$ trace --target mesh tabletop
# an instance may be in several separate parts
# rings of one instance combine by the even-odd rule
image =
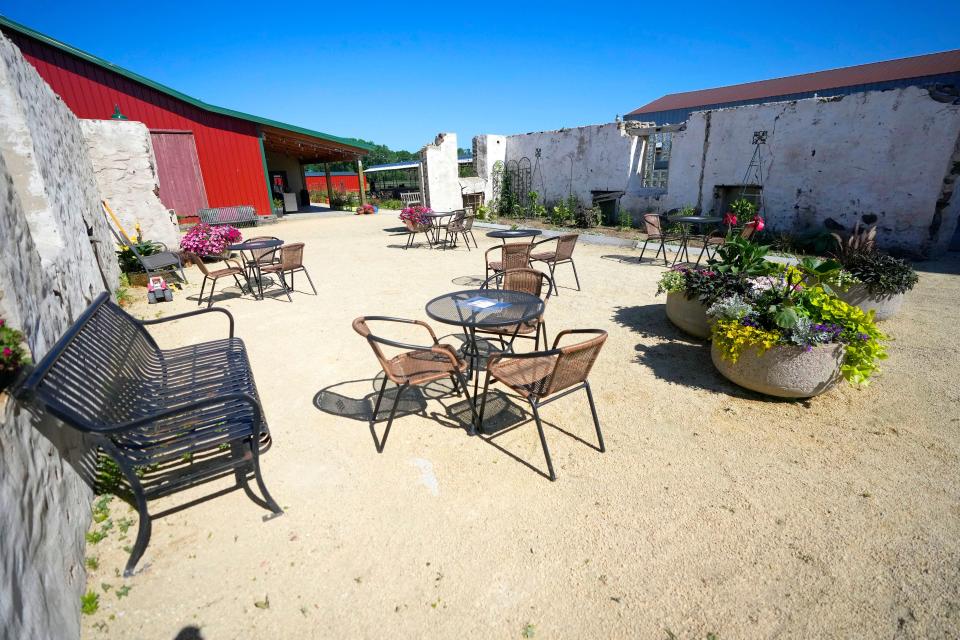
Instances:
[[[448,216],[454,215],[455,212],[449,211],[435,211],[431,212],[422,214],[425,218],[440,218]]]
[[[513,238],[534,237],[542,234],[542,230],[534,229],[522,229],[518,230],[499,230],[491,231],[486,234],[488,237],[495,238],[508,239]]]
[[[235,251],[241,251],[256,250],[274,248],[282,245],[284,241],[277,239],[279,240],[260,240],[243,242],[229,245],[228,249]]]
[[[427,303],[426,312],[429,317],[441,323],[478,328],[519,324],[540,316],[544,310],[544,304],[540,298],[523,292],[492,289],[494,290],[469,290],[446,294],[438,297]]]

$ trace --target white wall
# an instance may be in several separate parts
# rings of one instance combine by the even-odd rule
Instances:
[[[87,143],[87,151],[92,163],[100,192],[120,221],[127,233],[134,236],[136,224],[140,225],[144,239],[162,242],[175,251],[179,241],[179,231],[175,214],[171,214],[158,198],[159,182],[156,172],[156,162],[149,131],[143,123],[117,120],[80,120],[80,126]]]
[[[420,153],[422,165],[421,174],[421,189],[425,204],[435,211],[449,211],[462,208],[462,198],[458,174],[457,151],[457,138],[455,133],[439,133],[432,144],[425,145]]]
[[[857,221],[877,223],[879,245],[920,254],[943,253],[957,224],[958,206],[954,201],[942,211],[938,230],[933,229],[935,212],[948,172],[960,159],[960,106],[935,102],[923,88],[911,87],[903,89],[861,93],[840,98],[810,99],[692,113],[683,131],[674,136],[666,200],[667,207],[699,202],[704,211],[715,210],[713,185],[741,183],[753,152],[752,135],[755,130],[768,130],[768,141],[764,151],[764,205],[771,228],[789,232],[816,230],[835,224],[851,229]]]
[[[286,171],[287,177],[287,183],[289,191],[299,195],[300,190],[305,188],[301,172],[301,167],[299,161],[294,157],[267,151],[265,153],[268,167],[268,171]]]
[[[71,323],[105,287],[115,288],[119,274],[111,236],[100,208],[100,198],[81,128],[73,115],[7,38],[0,34],[0,203],[0,317],[23,332],[34,361],[40,360]],[[80,597],[85,588],[84,533],[90,521],[92,492],[78,471],[89,448],[77,433],[49,419],[40,420],[19,403],[0,392],[0,634],[2,638],[80,638]],[[88,228],[97,244],[91,245]]]

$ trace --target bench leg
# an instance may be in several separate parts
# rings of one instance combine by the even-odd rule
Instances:
[[[265,486],[259,464],[259,441],[254,438],[249,444],[251,466],[254,476],[262,497],[256,495],[249,485],[245,469],[241,467],[236,470],[236,479],[247,496],[257,505],[269,510],[274,514],[270,517],[281,515],[283,512]],[[234,443],[233,447],[235,454],[248,457],[243,447]]]
[[[143,555],[151,537],[152,529],[151,517],[147,508],[147,501],[143,487],[132,466],[122,460],[115,447],[109,441],[103,440],[98,443],[118,466],[132,489],[134,496],[138,513],[138,531],[136,539],[123,573],[124,577],[132,577],[137,564]]]

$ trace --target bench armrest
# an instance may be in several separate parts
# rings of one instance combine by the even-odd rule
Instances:
[[[216,307],[210,307],[210,308],[191,311],[167,317],[147,320],[137,320],[138,323],[145,326],[163,323],[165,322],[178,320],[210,312],[217,312],[225,314],[229,320],[229,338],[234,338],[234,319],[231,313],[225,309]]]
[[[103,428],[95,428],[85,429],[85,431],[101,434],[108,435],[121,433],[135,429],[157,421],[198,410],[207,406],[232,402],[238,402],[248,404],[252,410],[253,416],[251,433],[255,438],[263,421],[261,405],[252,395],[242,392],[235,392],[201,399],[173,408],[159,411],[143,417],[117,425]]]

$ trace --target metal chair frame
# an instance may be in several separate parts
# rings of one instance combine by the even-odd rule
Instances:
[[[149,543],[153,527],[147,502],[230,474],[253,502],[279,516],[283,512],[264,485],[258,456],[270,444],[269,433],[243,343],[234,337],[233,315],[221,308],[208,308],[153,320],[137,320],[114,304],[106,292],[100,294],[43,358],[15,392],[16,398],[35,404],[73,428],[90,435],[93,443],[116,462],[133,495],[127,498],[139,513],[138,533],[123,574],[130,577]],[[161,350],[144,326],[179,320],[212,312],[226,314],[229,322],[229,338],[175,349]],[[246,476],[252,472],[261,495],[253,494]]]
[[[555,258],[560,251],[561,242],[568,241],[570,237],[574,238],[573,243],[574,248],[578,234],[563,234],[531,243],[531,252],[530,265],[537,261],[544,262],[548,267],[555,294],[559,295],[555,277],[555,270],[557,266],[569,263],[573,270],[577,287],[577,291],[582,291],[574,261],[572,257],[573,247],[570,248],[570,255],[559,259]],[[554,254],[554,258],[550,260],[545,260],[532,257],[534,248],[538,246],[555,240],[558,244]]]
[[[525,398],[530,405],[549,472],[549,480],[556,481],[556,475],[545,436],[539,410],[548,404],[582,389],[586,392],[598,441],[598,448],[601,453],[606,451],[595,403],[589,382],[585,379],[571,387],[559,390],[552,394],[548,392],[542,396],[532,392]],[[491,373],[491,369],[500,359],[528,359],[555,356],[559,356],[549,377],[555,372],[560,358],[565,350],[557,346],[565,335],[582,334],[606,335],[606,331],[593,329],[564,330],[556,336],[552,350],[526,353],[511,353],[505,352],[492,355],[487,367],[479,416],[480,432],[484,431],[482,427],[490,379],[496,375]],[[568,345],[573,347],[578,345]]]
[[[237,262],[231,259],[224,259],[223,262],[237,265],[226,269],[216,270],[212,272],[208,270],[203,262],[201,257],[194,253],[188,252],[186,254],[193,263],[197,265],[204,277],[202,283],[200,292],[198,296],[197,305],[201,306],[207,281],[211,280],[211,287],[208,297],[208,308],[212,306],[216,283],[218,279],[232,275],[238,287],[245,293],[246,290],[237,276],[245,273],[244,268]]]
[[[511,349],[516,338],[534,339],[534,349],[539,349],[540,337],[543,336],[543,348],[548,349],[548,341],[545,321],[542,314],[536,319],[537,323],[536,331],[533,336],[520,333],[521,325],[517,325],[513,327],[505,327],[503,331],[498,332],[488,329],[476,329],[475,333],[479,333],[502,336],[511,333],[510,341],[504,343]],[[554,285],[550,276],[540,271],[529,268],[522,269],[512,269],[492,275],[484,281],[479,288],[481,290],[488,289],[492,283],[500,285],[500,288],[507,288],[507,283],[511,273],[520,272],[531,272],[540,276],[541,282],[546,281],[546,295],[543,299],[545,304],[550,299]],[[535,293],[528,291],[523,291],[540,297],[542,293],[542,284],[539,292]]]
[[[645,226],[646,236],[638,262],[642,262],[643,256],[649,242],[652,240],[659,242],[658,250],[654,257],[654,261],[659,257],[662,250],[665,267],[669,264],[667,257],[666,242],[682,240],[681,236],[667,234],[662,230],[663,217],[658,214],[645,214],[643,218]],[[657,233],[650,233],[651,229],[655,229]],[[655,223],[650,220],[655,219]]]

